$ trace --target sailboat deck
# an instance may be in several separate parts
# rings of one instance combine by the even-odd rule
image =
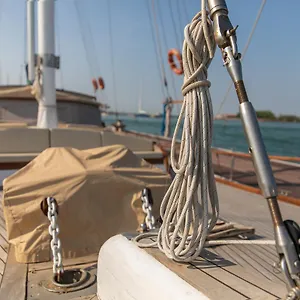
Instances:
[[[203,251],[200,259],[188,264],[182,264],[176,263],[168,259],[156,248],[146,249],[148,253],[210,299],[282,299],[287,293],[286,287],[281,273],[273,267],[274,263],[278,261],[275,246],[267,245],[226,245],[212,248],[208,248]],[[245,225],[255,227],[256,234],[259,238],[268,239],[274,239],[271,217],[270,218],[266,201],[260,196],[240,190],[224,185],[218,184],[218,188],[220,200],[220,209],[222,218]],[[300,221],[300,208],[286,203],[280,203],[284,218],[291,218],[298,222]]]
[[[5,222],[3,215],[3,209],[1,204],[0,207],[0,285],[1,287],[2,278],[4,273],[6,261],[7,261],[8,251],[9,245],[7,240],[7,236]]]
[[[198,260],[190,264],[181,264],[175,263],[168,259],[155,248],[145,250],[163,264],[195,288],[211,299],[280,299],[287,293],[282,276],[274,269],[273,264],[277,259],[275,246],[242,245],[234,246],[225,245],[206,249]],[[1,207],[0,214],[0,271],[2,282],[0,289],[0,298],[5,295],[7,299],[77,299],[96,299],[96,285],[93,285],[86,290],[62,295],[49,293],[37,284],[44,276],[51,276],[51,263],[27,264],[29,265],[19,264],[14,261],[13,246],[7,254],[8,247],[2,209]],[[220,200],[220,209],[222,218],[249,226],[254,226],[258,236],[268,239],[273,239],[272,225],[266,202],[261,196],[220,184],[218,184],[218,188]],[[65,261],[65,265],[72,266],[79,265],[89,269],[95,274],[97,255]],[[291,218],[298,222],[300,221],[300,207],[284,203],[280,203],[284,218]],[[7,291],[12,292],[11,297],[7,297]]]

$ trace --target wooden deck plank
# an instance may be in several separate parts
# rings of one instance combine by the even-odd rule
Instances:
[[[0,292],[0,299],[5,299],[24,300],[26,296],[26,286],[27,268],[27,264],[20,264],[15,261],[14,247],[12,245],[9,252],[7,261],[7,265],[2,280]]]
[[[7,241],[0,235],[0,247],[6,252],[8,252],[9,245]]]
[[[266,279],[263,275],[259,273],[255,273],[250,269],[237,263],[233,267],[229,266],[221,266],[228,272],[234,274],[239,277],[257,287],[275,296],[282,297],[286,294],[286,290],[284,285],[281,285],[268,280],[267,283],[267,287],[265,284]],[[216,247],[214,250],[217,254],[225,259],[234,261],[234,257],[232,253],[227,253],[229,252],[224,251],[225,246],[220,247]]]
[[[259,262],[268,269],[272,272],[274,271],[273,267],[273,263],[278,260],[278,255],[274,255],[276,254],[270,256],[267,249],[260,247],[257,245],[252,245],[248,246],[238,246],[238,248],[242,248],[245,253],[249,253],[247,254],[251,257],[255,257],[257,260]],[[271,246],[268,247],[271,248]],[[281,276],[280,279],[282,279]]]
[[[199,265],[199,260],[190,264],[194,266],[194,267],[202,271],[218,281],[219,281],[228,286],[232,289],[247,297],[251,299],[259,298],[260,297],[264,299],[277,299],[278,296],[273,295],[246,281],[242,278],[230,272],[227,272],[223,267],[227,266],[232,268],[236,267],[233,265],[221,263],[225,259],[219,256],[217,260],[216,257],[212,258],[211,259],[211,255],[207,255],[203,254],[208,250],[206,250],[200,255],[205,258],[202,258]],[[206,261],[206,263],[209,263],[209,267],[201,267],[201,261]]]
[[[252,257],[248,256],[248,254],[243,251],[241,251],[238,247],[232,246],[228,246],[229,251],[234,255],[235,255],[240,258],[239,263],[242,264],[241,260],[243,260],[244,264],[243,262],[244,267],[245,267],[251,270],[255,273],[257,272],[262,274],[263,276],[269,280],[277,282],[281,282],[280,281],[276,275],[270,272],[264,268],[262,268],[261,264],[255,259]]]
[[[4,230],[4,228],[0,226],[0,234],[5,241],[8,242],[7,232],[5,228]]]
[[[7,234],[4,220],[2,219],[1,220],[1,216],[3,218],[3,213],[4,212],[0,211],[0,259],[4,262],[6,262],[8,249],[9,245],[7,239]],[[2,207],[1,199],[2,195],[1,191],[0,193],[0,207]]]
[[[255,268],[257,267],[260,272],[265,272],[270,274],[278,279],[278,280],[283,282],[284,283],[282,276],[272,271],[274,271],[273,264],[272,266],[273,260],[272,262],[270,261],[267,262],[259,257],[257,254],[250,250],[252,246],[248,247],[237,245],[236,245],[235,249],[237,249],[241,252],[239,253],[244,253],[247,257],[249,262],[250,262],[254,267],[253,262],[255,263]]]
[[[220,281],[200,270],[198,270],[194,267],[189,267],[185,264],[176,263],[166,258],[163,253],[162,253],[156,249],[150,248],[145,250],[154,257],[160,262],[174,272],[180,277],[186,281],[191,285],[212,299],[247,299],[247,297],[236,291],[232,289],[224,283]],[[194,271],[197,270],[197,272]]]
[[[65,259],[63,260],[64,267],[80,265],[86,264],[93,263],[97,262],[98,256],[98,254],[93,254],[88,256],[75,258]],[[53,262],[51,261],[48,262],[36,263],[32,263],[28,264],[28,271],[30,272],[34,271],[32,272],[43,270],[53,269]]]
[[[70,300],[101,300],[99,299],[98,299],[96,294],[92,295],[79,297],[77,297]]]
[[[6,251],[1,247],[0,248],[0,261],[3,260],[1,261],[6,262],[7,258],[7,256],[8,256]]]
[[[3,275],[4,273],[5,268],[5,264],[3,260],[0,259],[0,274]]]
[[[4,220],[0,218],[0,227],[4,229],[5,231],[6,229],[6,225]]]

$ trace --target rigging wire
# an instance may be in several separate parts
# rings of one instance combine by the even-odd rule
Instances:
[[[181,43],[180,44],[180,39],[177,31],[176,24],[175,20],[174,13],[172,6],[172,2],[173,1],[169,0],[170,13],[171,15],[172,25],[174,30],[176,42],[177,45],[175,46],[179,49],[181,49],[180,45]]]
[[[157,9],[158,13],[158,17],[162,30],[162,35],[163,39],[164,47],[167,52],[168,49],[167,36],[165,30],[164,22],[163,21],[161,7],[159,3],[160,3],[158,0]],[[174,95],[174,97],[177,97],[178,93],[176,88],[175,79],[175,75],[170,69],[169,72],[171,72],[171,79],[172,87]],[[176,107],[176,112],[179,113],[177,104]]]
[[[96,74],[94,75],[98,75],[101,74],[100,71],[101,70],[99,60],[98,62],[98,58],[95,44],[91,28],[90,24],[88,20],[88,18],[86,22],[87,27],[88,35],[90,38],[90,49],[91,49],[94,62]]]
[[[113,42],[112,31],[112,20],[111,11],[110,0],[107,0],[108,18],[109,36],[110,51],[111,55],[110,56],[111,60],[112,74],[113,95],[113,99],[115,107],[116,113],[116,118],[118,118],[118,103],[117,99],[116,80],[115,67]]]
[[[181,1],[183,7],[183,11],[185,15],[186,23],[187,25],[190,21],[190,19],[187,11],[186,0],[182,0],[184,1]]]
[[[180,7],[180,2],[183,0],[176,0],[176,6],[178,13],[178,17],[180,28],[180,35],[179,35],[182,41],[184,40],[184,38],[183,34],[185,26],[184,25],[182,18]]]
[[[164,79],[162,75],[160,65],[158,56],[157,43],[155,37],[153,26],[153,22],[151,14],[150,5],[149,1],[151,0],[146,0],[146,6],[148,14],[149,21],[151,30],[151,34],[154,48],[157,68],[161,81],[161,90],[164,98],[166,98],[166,96],[164,86]]]
[[[262,0],[262,2],[257,15],[255,21],[248,38],[242,53],[241,61],[242,60],[244,59],[251,42],[255,31],[259,21],[264,8],[267,0]],[[216,114],[219,115],[224,105],[227,100],[233,85],[232,80],[226,92],[223,100],[220,105]]]
[[[84,48],[87,62],[88,65],[91,78],[95,77],[94,76],[93,67],[93,63],[90,59],[89,53],[88,52],[87,41],[84,33],[83,22],[83,18],[81,18],[80,11],[77,0],[75,0],[73,1],[77,15],[77,17],[79,25],[80,33]]]
[[[161,68],[162,75],[164,82],[164,86],[166,90],[167,97],[170,98],[170,94],[169,93],[167,79],[164,64],[163,60],[162,49],[160,39],[159,31],[156,14],[155,4],[155,0],[152,0],[152,6],[153,22],[155,30],[157,43],[159,57]]]

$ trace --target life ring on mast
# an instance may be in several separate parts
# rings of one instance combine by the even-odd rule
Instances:
[[[98,88],[98,84],[96,79],[94,79],[96,78],[92,79],[92,84],[94,88],[94,92],[96,92]]]
[[[178,75],[182,75],[183,73],[183,69],[182,56],[179,50],[175,49],[170,49],[168,52],[168,62],[172,71],[176,74]],[[174,60],[174,58],[175,56],[178,62],[179,62],[179,66],[178,67]]]
[[[102,77],[99,77],[98,79],[98,83],[101,90],[104,90],[105,86],[104,81]]]

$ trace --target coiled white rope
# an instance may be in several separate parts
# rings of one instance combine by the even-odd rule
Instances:
[[[198,257],[204,245],[207,236],[216,223],[219,213],[218,199],[212,166],[211,151],[213,114],[209,89],[210,83],[207,79],[207,69],[211,62],[216,48],[212,25],[206,14],[205,1],[202,1],[202,11],[195,16],[190,24],[186,26],[184,32],[185,40],[183,46],[183,53],[184,83],[182,89],[184,99],[180,114],[175,129],[171,149],[171,165],[176,175],[162,202],[160,212],[163,222],[158,234],[158,246],[168,257],[178,261],[190,261]],[[176,138],[182,121],[183,129],[179,158],[175,159],[176,145]],[[211,214],[209,217],[209,202],[211,207]]]
[[[207,16],[206,5],[207,0],[202,0],[202,9],[185,28],[184,33],[185,38],[182,55],[183,59],[184,81],[182,88],[184,99],[181,111],[174,132],[171,149],[171,164],[176,176],[165,195],[161,205],[160,212],[163,222],[159,230],[156,242],[144,245],[138,242],[144,237],[156,237],[157,233],[143,234],[135,238],[135,242],[141,247],[149,247],[157,245],[161,251],[165,253],[167,257],[180,262],[189,262],[198,257],[204,246],[227,244],[274,244],[274,241],[262,241],[228,240],[206,241],[208,235],[216,223],[219,215],[219,205],[214,176],[211,153],[213,116],[211,99],[209,89],[210,83],[207,79],[207,71],[215,52],[216,46],[213,34],[213,25]],[[175,157],[176,149],[176,136],[183,121],[183,129],[179,157],[177,161]]]

